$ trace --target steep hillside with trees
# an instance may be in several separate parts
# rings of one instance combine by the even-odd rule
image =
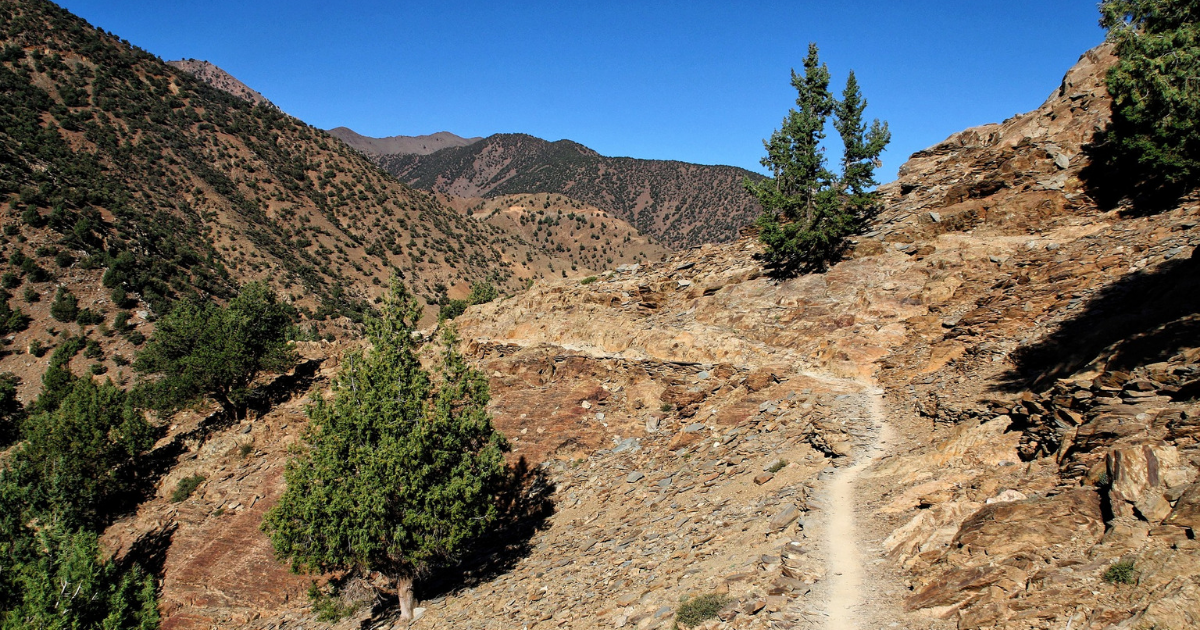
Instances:
[[[756,201],[740,187],[743,179],[760,180],[761,176],[737,167],[700,165],[681,162],[602,156],[587,147],[568,140],[550,142],[525,134],[497,134],[465,146],[448,148],[427,155],[397,154],[377,156],[376,160],[385,170],[415,187],[463,197],[485,197],[529,193],[558,193],[600,208],[673,249],[735,239],[740,228],[752,222],[760,211]]]

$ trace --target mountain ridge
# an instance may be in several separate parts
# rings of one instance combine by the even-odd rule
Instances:
[[[336,127],[325,131],[326,132],[365,154],[375,156],[393,154],[405,154],[426,155],[445,148],[465,146],[480,141],[483,137],[464,138],[447,131],[443,131],[425,135],[410,136],[398,135],[379,138],[362,135],[347,127]]]
[[[757,202],[741,187],[742,178],[759,179],[763,176],[737,167],[700,165],[677,161],[602,156],[594,150],[571,140],[548,141],[525,134],[495,134],[469,145],[444,149],[425,155],[385,154],[374,158],[381,167],[414,187],[465,197],[531,193],[562,194],[606,210],[669,247],[676,249],[732,240],[742,227],[753,222],[760,212]]]

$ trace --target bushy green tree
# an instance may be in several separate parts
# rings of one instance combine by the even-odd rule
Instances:
[[[75,379],[67,385],[68,391],[52,410],[35,412],[24,421],[22,442],[9,453],[0,469],[0,630],[32,628],[117,630],[126,628],[145,630],[158,627],[156,581],[136,566],[124,566],[102,559],[96,537],[122,503],[116,498],[133,489],[133,463],[152,443],[151,429],[139,412],[133,409],[124,393],[110,382],[100,385],[89,379]]]
[[[1113,98],[1113,119],[1110,127],[1101,138],[1101,144],[1108,150],[1111,170],[1142,191],[1152,195],[1167,194],[1168,198],[1194,189],[1200,181],[1200,3],[1193,0],[1105,0],[1101,5],[1101,25],[1108,29],[1108,38],[1115,46],[1118,61],[1107,74],[1107,87]]]
[[[50,308],[50,312],[53,318],[61,322],[67,323],[74,322],[77,318],[79,313],[78,300],[71,292],[63,287],[59,287]]]
[[[0,373],[0,448],[7,446],[17,437],[24,413],[24,408],[17,396],[17,387],[20,379],[11,373]]]
[[[781,126],[764,144],[768,154],[760,162],[772,171],[772,178],[758,182],[744,181],[745,188],[756,197],[764,211],[758,221],[761,242],[765,245],[764,262],[778,274],[788,276],[801,272],[823,270],[844,252],[847,238],[861,229],[874,210],[876,203],[874,172],[880,155],[891,138],[887,125],[876,120],[868,126],[862,118],[866,105],[853,72],[849,77],[840,101],[829,92],[830,75],[826,66],[819,61],[817,45],[810,44],[802,75],[792,71],[792,85],[797,91],[796,108],[789,111]],[[829,170],[822,146],[826,123],[831,115],[843,142],[844,150],[840,176]]]
[[[421,366],[412,332],[421,312],[417,301],[395,280],[379,319],[367,321],[370,352],[351,352],[344,358],[331,401],[318,397],[309,409],[310,425],[304,438],[307,448],[286,466],[287,491],[263,521],[277,553],[299,570],[351,569],[360,571],[377,570],[396,579],[403,617],[411,618],[413,582],[440,560],[455,557],[496,519],[495,492],[504,475],[505,439],[494,430],[486,408],[489,394],[485,376],[468,366],[455,349],[455,338],[449,333],[444,337],[439,375],[435,380]]]
[[[11,604],[3,609],[0,626],[4,630],[21,630],[32,628],[51,630],[95,629],[100,630],[152,630],[158,627],[157,593],[154,578],[136,567],[125,571],[112,562],[102,561],[96,534],[83,530],[67,530],[55,523],[37,531],[23,534],[32,538],[22,562],[12,568],[9,596]]]
[[[77,378],[70,383],[69,390],[55,409],[30,415],[25,421],[22,433],[24,440],[14,457],[13,470],[26,483],[38,489],[30,499],[42,510],[55,513],[63,521],[74,526],[96,526],[101,524],[120,495],[133,490],[133,479],[130,465],[135,457],[153,444],[153,430],[129,399],[128,395],[109,381],[99,385],[90,378]]]
[[[498,291],[493,284],[487,281],[481,281],[473,284],[471,291],[467,298],[468,304],[475,305],[488,303],[496,299],[499,295]]]
[[[294,308],[278,300],[274,292],[264,283],[253,282],[244,286],[238,295],[224,307],[211,302],[184,301],[158,322],[153,336],[134,364],[136,371],[161,377],[143,390],[151,406],[164,410],[173,409],[207,394],[228,410],[237,411],[246,403],[251,384],[261,372],[287,370],[295,361],[295,354],[285,339],[294,316]]]

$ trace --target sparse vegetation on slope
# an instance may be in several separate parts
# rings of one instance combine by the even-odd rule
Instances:
[[[443,149],[428,155],[395,154],[376,157],[379,164],[398,178],[416,187],[464,197],[485,197],[529,193],[559,193],[608,212],[672,249],[732,240],[759,213],[755,200],[739,188],[742,178],[758,179],[762,176],[736,167],[696,165],[683,162],[604,157],[584,146],[566,140],[550,142],[522,134],[497,134],[466,146]]]

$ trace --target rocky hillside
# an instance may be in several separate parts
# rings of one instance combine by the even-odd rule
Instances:
[[[266,105],[274,107],[274,104],[257,92],[217,66],[205,60],[187,59],[182,59],[166,62],[171,66],[190,74],[200,81],[212,87],[242,99],[254,105]]]
[[[561,195],[545,194],[526,194],[483,199],[479,198],[438,197],[445,203],[471,218],[493,227],[502,234],[496,242],[504,260],[519,275],[539,279],[544,278],[589,276],[606,270],[663,258],[668,250],[642,234],[624,221],[614,218],[604,211]]]
[[[744,169],[726,166],[709,166],[670,161],[604,157],[589,148],[567,140],[551,142],[523,134],[497,134],[467,145],[440,150],[429,154],[401,153],[379,155],[374,159],[386,170],[414,187],[462,197],[491,197],[514,194],[535,193],[561,194],[601,209],[630,224],[673,250],[708,243],[734,240],[740,228],[754,221],[760,211],[755,201],[742,189],[742,179],[762,177]]]
[[[374,138],[362,135],[346,127],[336,127],[326,132],[363,153],[373,156],[396,154],[427,155],[445,148],[467,146],[483,139],[479,137],[463,138],[448,132],[439,132],[432,134],[417,136],[393,136],[382,138]]]
[[[594,281],[548,280],[515,297],[468,309],[458,321],[466,349],[491,378],[494,415],[532,482],[480,554],[419,585],[419,627],[671,628],[683,599],[715,593],[729,602],[707,628],[977,628],[1046,629],[1187,628],[1198,624],[1200,484],[1196,259],[1200,205],[1193,200],[1160,215],[1132,216],[1097,210],[1082,179],[1086,145],[1110,112],[1101,76],[1110,58],[1100,49],[1087,53],[1042,108],[1004,123],[968,130],[913,158],[887,193],[888,209],[847,260],[825,273],[781,282],[762,276],[751,240],[708,246],[604,274]],[[316,620],[303,595],[305,584],[272,559],[257,523],[279,492],[284,453],[306,424],[298,406],[307,388],[324,388],[336,367],[337,347],[309,345],[310,376],[281,383],[281,403],[242,423],[212,424],[200,415],[173,428],[182,454],[159,496],[105,537],[116,553],[160,554],[166,628],[390,627],[395,610],[372,594],[370,575],[343,584],[342,600],[364,604],[337,625]],[[174,479],[196,473],[208,478],[191,499],[175,505],[166,497]]]

